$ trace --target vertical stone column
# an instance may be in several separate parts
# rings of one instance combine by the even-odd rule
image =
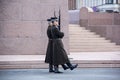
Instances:
[[[103,4],[105,4],[105,0],[103,0]]]
[[[34,55],[45,54],[46,52],[47,44],[48,38],[47,40],[46,32],[48,25],[46,19],[49,18],[54,15],[54,11],[56,11],[57,16],[58,14],[58,10],[61,9],[61,14],[62,20],[61,18],[62,29],[65,33],[64,44],[65,42],[65,48],[68,52],[68,4],[67,0],[0,0],[0,38],[0,55],[23,55],[27,54],[27,55],[31,54]]]
[[[95,0],[94,3],[95,7],[97,5],[97,1],[99,0]]]
[[[118,4],[120,4],[120,0],[118,0]]]
[[[91,5],[90,3],[91,6],[89,7],[93,7],[93,0],[91,0]]]
[[[90,6],[91,1],[88,1],[87,4],[89,8]]]
[[[98,5],[101,5],[102,4],[102,0],[98,0]]]
[[[116,4],[116,0],[113,0],[113,4]]]
[[[81,0],[83,1],[83,6],[81,7],[85,7],[85,0]]]
[[[80,9],[81,5],[80,0],[76,0],[76,9]]]

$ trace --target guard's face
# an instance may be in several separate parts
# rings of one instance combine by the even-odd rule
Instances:
[[[49,26],[52,26],[53,25],[51,21],[49,24]]]
[[[53,25],[52,22],[49,22],[48,25],[51,26]]]
[[[58,21],[54,21],[54,25],[58,26]]]

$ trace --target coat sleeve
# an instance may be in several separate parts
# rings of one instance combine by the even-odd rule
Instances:
[[[59,38],[63,38],[64,37],[64,33],[59,31],[56,27],[54,30],[55,31],[55,35],[59,37]]]
[[[49,38],[51,38],[50,31],[48,27],[47,32],[48,39]]]

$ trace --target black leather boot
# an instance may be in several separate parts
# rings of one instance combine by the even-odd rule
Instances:
[[[64,72],[60,72],[59,69],[58,65],[55,65],[54,68],[54,73],[62,73]]]
[[[72,70],[76,68],[77,68],[78,64],[72,65],[74,64],[68,63],[66,63],[70,69],[71,70]]]
[[[49,72],[54,72],[53,67],[53,65],[49,64]]]
[[[65,70],[69,69],[69,67],[67,65],[63,64],[62,63],[62,68]]]

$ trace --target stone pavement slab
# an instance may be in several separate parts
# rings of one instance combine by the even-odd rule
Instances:
[[[14,69],[4,70],[0,70],[0,80],[120,80],[120,68],[80,68],[76,69],[72,71],[68,70],[64,71],[63,69],[59,69],[65,73],[60,74],[50,73],[49,74],[48,69]]]
[[[72,58],[72,60],[120,60],[120,52],[75,52],[73,53],[73,52],[69,54],[71,55],[67,55],[70,57],[68,58]],[[0,61],[44,61],[45,57],[45,55],[0,55]]]
[[[120,52],[72,52],[74,53],[70,53],[69,57],[72,57],[74,61],[75,60],[120,60]]]
[[[68,55],[71,61],[71,63],[76,63],[80,64],[77,66],[80,67],[81,69],[81,67],[85,68],[92,67],[96,68],[100,67],[104,68],[102,67],[106,68],[105,67],[113,68],[112,67],[116,68],[120,68],[120,52],[79,52],[77,53],[70,53],[70,55]],[[34,68],[32,69],[39,68],[48,68],[48,64],[46,64],[44,63],[45,57],[45,55],[0,55],[0,69],[25,69]]]

